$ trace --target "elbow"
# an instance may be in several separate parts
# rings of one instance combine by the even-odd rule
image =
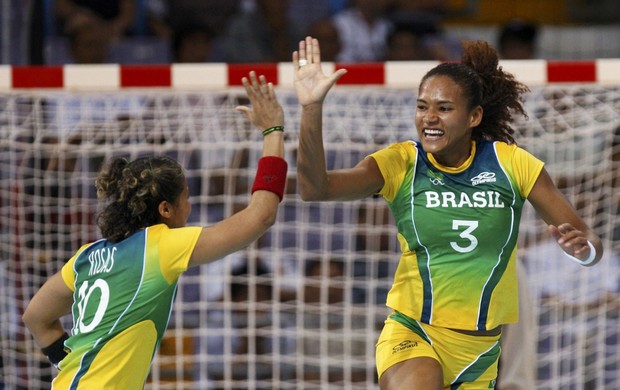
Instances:
[[[255,239],[256,239],[266,233],[271,227],[275,225],[276,221],[276,213],[274,212],[272,213],[262,213],[254,218],[254,223],[251,225],[255,227],[254,228]]]
[[[249,229],[248,233],[252,235],[261,235],[276,223],[277,216],[277,212],[280,202],[278,195],[268,191],[258,191],[254,193],[248,206],[242,211],[238,215],[243,224]]]
[[[303,201],[311,202],[314,201],[318,201],[322,200],[317,194],[313,193],[300,193],[300,196]]]
[[[36,322],[36,319],[33,312],[27,307],[23,314],[22,315],[21,320],[22,318],[22,322],[31,332]]]
[[[27,311],[22,315],[21,320],[22,318],[22,322],[26,327],[26,328],[30,329],[29,323],[30,325],[30,319]]]
[[[278,206],[279,206],[279,199],[278,202],[273,202],[258,204],[257,203],[255,207],[251,207],[254,211],[252,219],[255,221],[255,225],[260,230],[264,232],[271,227],[276,223]],[[275,196],[274,194],[271,195]]]
[[[269,229],[271,227],[275,224],[277,217],[277,208],[270,212],[266,213],[265,215],[261,217],[260,222],[264,229],[265,230]]]
[[[300,196],[303,201],[316,201],[317,199],[315,195],[311,193],[307,192],[300,191]]]
[[[323,193],[313,186],[301,185],[299,189],[299,194],[302,200],[305,201],[320,201],[325,200],[325,197]]]
[[[329,181],[327,174],[315,176],[305,173],[311,169],[306,166],[308,165],[298,161],[298,173],[297,177],[298,191],[300,198],[304,201],[318,201],[327,200],[327,190],[329,186]]]

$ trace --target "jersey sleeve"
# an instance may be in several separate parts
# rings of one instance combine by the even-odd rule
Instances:
[[[188,263],[202,229],[202,227],[185,227],[181,228],[170,229],[166,228],[163,230],[159,245],[160,258],[162,259],[162,272],[169,282],[176,279],[182,273],[186,271],[188,267]]]
[[[73,270],[73,267],[75,260],[76,257],[74,256],[62,267],[61,271],[61,275],[63,280],[67,286],[71,291],[75,291],[75,274]]]
[[[76,259],[81,252],[86,248],[92,244],[90,243],[82,246],[69,260],[61,269],[61,275],[63,280],[67,286],[70,290],[75,291],[75,279],[74,264]]]
[[[510,145],[503,143],[497,143],[497,150],[500,161],[507,170],[512,180],[515,182],[520,193],[524,198],[528,197],[544,166],[543,162],[525,150],[515,145]]]
[[[383,196],[387,201],[392,201],[395,197],[405,177],[408,165],[411,161],[415,161],[417,150],[412,142],[402,142],[393,144],[370,155],[376,161],[384,180],[384,185],[379,194]]]

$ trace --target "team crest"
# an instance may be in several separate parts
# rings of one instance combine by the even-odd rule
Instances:
[[[442,173],[440,172],[433,172],[430,168],[427,172],[427,175],[432,184],[437,185],[444,185],[444,177]]]

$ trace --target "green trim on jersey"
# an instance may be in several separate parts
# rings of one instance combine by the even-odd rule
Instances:
[[[490,330],[504,323],[514,322],[518,319],[515,259],[518,230],[523,205],[543,166],[541,162],[517,146],[483,141],[472,144],[471,158],[458,169],[439,166],[416,142],[398,143],[371,155],[377,162],[385,181],[381,192],[394,214],[402,250],[402,254],[388,298],[387,305],[407,316],[425,323],[448,328],[471,330]]]
[[[202,228],[196,227],[169,229],[164,223],[138,231],[129,237],[117,243],[100,240],[81,248],[62,270],[63,279],[74,292],[74,301],[72,312],[74,323],[71,336],[64,344],[72,351],[60,364],[61,371],[53,383],[59,388],[88,388],[95,383],[117,387],[138,381],[143,384],[153,357],[166,330],[173,302],[176,294],[178,277],[187,269],[188,262]]]

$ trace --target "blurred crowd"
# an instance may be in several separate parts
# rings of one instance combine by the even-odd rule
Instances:
[[[442,30],[442,22],[449,12],[446,0],[200,0],[44,0],[42,7],[34,7],[32,18],[30,64],[100,63],[190,63],[213,62],[239,63],[288,62],[299,41],[308,35],[316,36],[321,43],[323,60],[343,63],[410,60],[451,60],[460,58],[460,44]],[[534,35],[514,28],[510,31],[513,42],[534,42],[536,25],[528,24],[534,31]]]

